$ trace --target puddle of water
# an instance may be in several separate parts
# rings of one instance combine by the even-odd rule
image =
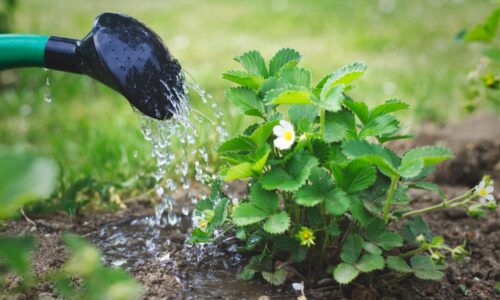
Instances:
[[[183,286],[182,299],[256,299],[260,296],[271,293],[269,285],[256,280],[252,281],[241,281],[236,279],[236,275],[247,262],[246,258],[237,252],[237,246],[234,242],[216,245],[206,245],[202,247],[185,245],[184,240],[191,227],[191,218],[180,213],[178,224],[174,226],[167,224],[160,226],[151,226],[149,217],[125,220],[107,225],[90,237],[102,251],[105,260],[107,264],[120,267],[130,271],[149,261],[153,261],[165,267],[165,271],[180,278]],[[295,298],[285,287],[285,291],[273,296],[272,299],[291,299]]]

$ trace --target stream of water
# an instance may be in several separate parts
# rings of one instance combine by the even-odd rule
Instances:
[[[204,143],[207,139],[206,134],[215,134],[216,141],[223,141],[227,136],[223,115],[210,95],[200,88],[193,80],[184,84],[184,91],[173,91],[180,101],[174,102],[173,117],[167,120],[156,120],[141,115],[141,128],[145,139],[152,144],[152,156],[156,161],[156,169],[153,174],[156,181],[154,190],[156,195],[160,200],[153,216],[124,220],[114,224],[108,224],[91,237],[102,250],[107,263],[130,270],[139,266],[149,260],[153,260],[166,268],[166,271],[179,277],[183,283],[183,299],[194,299],[210,297],[255,298],[263,293],[260,283],[238,281],[235,276],[244,264],[244,258],[237,252],[236,244],[230,243],[224,246],[210,245],[188,245],[184,243],[192,226],[190,208],[203,196],[195,193],[200,190],[200,185],[206,185],[211,179],[213,171],[209,165],[209,154]],[[192,107],[188,101],[190,91],[199,94],[203,106],[207,108],[202,112]],[[173,195],[179,194],[182,190],[188,199],[187,203],[175,203]],[[165,83],[165,88],[172,92]]]

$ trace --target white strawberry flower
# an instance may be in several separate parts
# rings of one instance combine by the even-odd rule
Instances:
[[[493,183],[491,180],[487,180],[483,179],[476,188],[476,193],[479,197],[479,202],[483,205],[488,203],[486,202],[494,202],[495,200],[493,194],[494,188]]]
[[[281,120],[280,123],[273,128],[273,132],[276,137],[274,141],[274,146],[280,150],[285,150],[291,148],[295,141],[296,136],[292,125],[288,122],[284,120]]]

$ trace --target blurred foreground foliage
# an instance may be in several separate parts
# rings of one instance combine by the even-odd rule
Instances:
[[[475,69],[471,71],[467,77],[469,83],[467,93],[467,98],[466,109],[469,111],[475,111],[481,102],[485,102],[498,114],[500,114],[500,49],[498,27],[500,20],[500,8],[496,8],[492,12],[484,21],[467,30],[460,32],[457,37],[461,40],[467,43],[476,43],[481,44],[481,52],[482,56]]]
[[[57,290],[62,296],[71,299],[137,299],[141,293],[141,287],[123,270],[104,267],[99,251],[88,242],[72,234],[66,234],[63,239],[70,252],[68,260],[62,268],[45,274],[34,274],[32,270],[32,259],[36,246],[35,238],[28,234],[17,236],[0,236],[0,291],[14,295],[18,293],[27,292],[32,288],[42,283],[54,282]],[[41,158],[26,150],[18,147],[13,149],[2,147],[0,151],[0,165],[2,169],[0,175],[0,222],[18,214],[22,207],[28,203],[42,199],[50,195],[56,183],[57,168],[54,162],[45,158]],[[87,186],[87,181],[82,184]]]

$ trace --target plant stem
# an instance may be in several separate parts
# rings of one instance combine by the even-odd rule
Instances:
[[[418,253],[426,250],[427,247],[423,248],[425,247],[421,247],[414,249],[405,253],[400,254],[399,256],[402,257],[408,257]]]
[[[391,184],[389,189],[385,207],[384,211],[383,216],[385,223],[388,223],[389,219],[389,213],[391,204],[395,191],[398,181],[399,183],[400,176],[398,175],[391,177]]]
[[[325,127],[325,109],[320,109],[320,135],[322,139],[324,139]]]
[[[411,211],[403,214],[402,217],[403,218],[409,217],[415,215],[424,213],[436,210],[446,208],[451,208],[461,206],[473,199],[473,198],[466,199],[470,197],[471,191],[469,191],[462,195],[449,200],[445,200],[438,204],[428,207],[416,210]],[[462,200],[465,199],[464,201],[458,202],[458,201]]]
[[[445,202],[440,202],[442,203],[432,206],[421,209],[411,211],[403,214],[402,217],[403,218],[409,217],[415,215],[427,212],[446,207]]]

